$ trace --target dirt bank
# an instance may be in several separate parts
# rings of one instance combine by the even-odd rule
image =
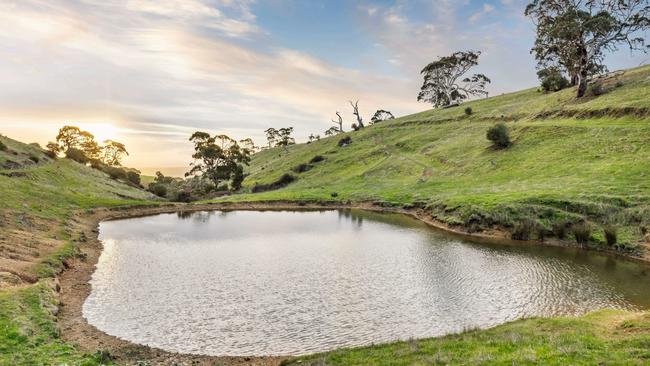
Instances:
[[[74,214],[71,226],[73,237],[85,239],[77,243],[82,253],[81,257],[67,262],[65,271],[59,276],[61,305],[58,317],[62,338],[67,341],[78,345],[81,350],[92,353],[100,350],[109,352],[117,362],[124,364],[134,364],[138,361],[147,361],[151,364],[206,365],[279,365],[284,357],[215,357],[178,354],[136,344],[108,335],[89,324],[82,316],[82,306],[91,290],[89,281],[102,250],[102,245],[98,238],[98,224],[105,220],[143,216],[161,213],[223,209],[223,210],[316,209],[358,208],[375,211],[403,213],[423,221],[432,226],[457,236],[470,237],[475,241],[494,242],[509,244],[519,244],[523,242],[510,240],[507,232],[498,230],[470,234],[459,228],[450,227],[432,218],[425,210],[417,209],[388,208],[369,203],[352,204],[332,203],[302,203],[280,201],[276,202],[250,203],[174,204],[155,206],[88,210]],[[572,242],[547,240],[544,245],[567,246],[575,246]],[[647,255],[641,258],[635,257],[630,258],[650,263],[650,259]]]

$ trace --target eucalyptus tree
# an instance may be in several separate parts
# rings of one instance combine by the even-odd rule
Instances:
[[[279,131],[274,128],[269,128],[264,131],[267,139],[269,149],[275,146],[277,142],[279,135]]]
[[[129,155],[124,144],[116,141],[110,140],[105,140],[102,150],[102,162],[107,165],[112,166],[117,166],[121,165],[121,161],[124,156]]]
[[[464,100],[472,96],[487,95],[486,87],[491,81],[488,77],[482,74],[474,74],[468,77],[462,78],[471,68],[478,65],[478,61],[481,51],[458,51],[449,56],[441,57],[437,60],[430,63],[422,69],[421,73],[423,76],[423,84],[417,100],[430,103],[436,108],[449,106],[453,104],[458,104]]]
[[[293,127],[287,127],[285,128],[280,128],[278,131],[278,139],[276,145],[278,146],[282,146],[286,151],[288,145],[292,145],[295,144],[295,140],[291,135],[293,132]]]
[[[235,190],[239,188],[243,179],[243,165],[247,165],[250,161],[250,153],[248,149],[241,148],[235,140],[225,135],[212,136],[205,132],[196,131],[189,140],[193,142],[195,153],[191,156],[196,160],[191,165],[191,170],[184,175],[186,176],[199,175],[203,178],[212,182],[217,189],[220,182],[228,181],[232,181],[232,186]]]
[[[582,97],[587,89],[589,77],[607,70],[603,63],[605,52],[617,50],[619,46],[624,45],[630,49],[647,51],[643,34],[650,25],[650,5],[648,0],[534,0],[525,8],[525,15],[531,18],[536,26],[536,39],[532,50],[540,68],[558,66],[564,69],[573,85],[577,85],[577,96]]]
[[[393,114],[389,111],[381,109],[377,110],[371,119],[371,123],[373,124],[387,120],[393,119],[395,118]]]

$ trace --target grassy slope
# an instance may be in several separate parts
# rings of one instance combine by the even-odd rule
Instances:
[[[574,105],[569,91],[548,95],[527,91],[470,103],[477,114],[467,119],[460,108],[426,112],[379,125],[351,134],[354,144],[344,149],[336,147],[336,137],[308,145],[292,146],[288,154],[273,150],[256,155],[246,185],[249,189],[255,182],[268,183],[319,153],[329,159],[300,176],[299,181],[282,190],[255,195],[243,195],[234,199],[331,199],[330,192],[338,192],[338,199],[375,199],[402,204],[420,200],[438,202],[457,209],[445,213],[445,220],[462,220],[465,211],[494,212],[511,204],[514,216],[523,207],[552,207],[565,200],[560,213],[574,214],[575,208],[600,212],[611,207],[617,212],[621,211],[621,200],[634,209],[643,209],[648,196],[648,183],[642,178],[648,173],[648,127],[645,121],[632,117],[585,120],[561,119],[537,120],[531,117],[537,112],[554,108],[596,110],[614,105],[647,108],[649,103],[648,67],[627,73],[626,85],[589,102]],[[437,339],[342,351],[310,359],[319,362],[323,356],[330,364],[422,364],[437,360],[447,364],[459,360],[468,364],[491,363],[533,363],[537,360],[574,360],[576,364],[599,360],[620,364],[639,364],[648,359],[648,314],[602,312],[577,319],[539,319],[518,321],[493,329]],[[0,166],[10,160],[26,163],[30,155],[37,155],[40,162],[17,170],[25,177],[0,176],[0,207],[11,229],[22,230],[19,217],[28,216],[54,223],[55,230],[63,232],[62,249],[41,258],[34,266],[35,274],[50,276],[60,267],[61,254],[73,255],[75,243],[64,235],[66,222],[74,210],[145,202],[150,196],[143,192],[110,180],[104,175],[66,160],[47,161],[39,149],[0,136],[1,141],[19,155],[0,151]],[[102,363],[102,355],[84,355],[58,339],[54,318],[49,310],[55,302],[54,293],[43,280],[34,285],[0,291],[0,364],[33,365],[66,364],[95,365]],[[510,123],[516,143],[510,151],[492,152],[484,138],[485,128],[500,117],[518,120]],[[0,173],[12,173],[0,167]]]
[[[467,103],[460,108],[427,111],[369,127],[359,132],[350,132],[353,143],[345,148],[336,147],[340,136],[323,139],[319,142],[291,146],[287,153],[277,148],[255,154],[244,184],[245,190],[257,183],[270,183],[299,164],[308,162],[314,155],[323,155],[328,159],[306,173],[294,174],[300,178],[284,189],[229,198],[233,200],[304,199],[321,200],[377,200],[399,205],[420,202],[427,203],[437,218],[452,224],[488,226],[495,223],[507,227],[526,217],[535,217],[548,228],[553,221],[586,217],[599,226],[609,219],[621,226],[620,241],[633,248],[639,240],[639,225],[650,221],[650,113],[650,66],[626,71],[620,78],[607,80],[606,88],[612,90],[598,97],[576,102],[573,89],[545,95],[533,89]],[[486,130],[497,121],[506,121],[515,145],[504,151],[494,151],[485,137]],[[464,113],[464,106],[471,106],[475,114],[467,118]],[[589,114],[606,113],[598,118],[583,118]],[[542,113],[554,113],[555,117],[539,118]],[[602,234],[596,232],[594,239],[602,242]],[[576,113],[583,114],[582,118],[574,118]]]
[[[385,345],[340,350],[328,353],[303,357],[286,362],[287,365],[372,365],[376,366],[423,365],[622,365],[647,365],[650,360],[650,313],[629,313],[606,310],[594,313],[579,318],[529,319],[505,324],[491,329],[470,331],[462,334],[436,338],[393,343]]]
[[[0,365],[56,365],[65,363],[71,365],[98,365],[102,363],[102,354],[87,355],[77,352],[74,347],[59,340],[54,317],[49,309],[55,308],[56,298],[54,291],[45,284],[46,278],[55,275],[62,267],[62,262],[66,257],[75,255],[77,243],[67,234],[66,225],[74,210],[151,202],[152,196],[146,192],[110,179],[105,174],[65,159],[53,160],[46,157],[41,149],[15,141],[1,136],[0,141],[9,148],[5,151],[0,151],[0,167],[9,160],[23,165],[16,169],[0,169],[0,213],[3,219],[0,225],[0,259],[4,265],[30,273],[42,279],[35,284],[0,290]],[[26,236],[30,240],[24,244],[29,247],[29,254],[24,254],[19,239]],[[38,163],[28,160],[30,156],[38,158]],[[19,176],[8,177],[17,172]],[[42,242],[55,245],[41,245]]]

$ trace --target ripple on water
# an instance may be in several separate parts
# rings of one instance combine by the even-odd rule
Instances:
[[[414,220],[401,216],[349,210],[300,212],[278,211],[203,212],[187,215],[167,214],[101,223],[100,234],[105,246],[92,279],[92,291],[84,306],[84,315],[91,324],[108,333],[135,342],[178,352],[217,355],[258,355],[301,354],[410,338],[437,336],[475,327],[488,327],[518,318],[541,315],[579,314],[604,307],[627,309],[648,306],[650,302],[646,275],[640,266],[574,250],[551,248],[476,245],[443,235]]]

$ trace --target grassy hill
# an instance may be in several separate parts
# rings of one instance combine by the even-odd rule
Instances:
[[[619,250],[638,251],[643,228],[650,225],[650,65],[611,75],[598,81],[600,88],[592,88],[590,97],[576,100],[573,88],[548,94],[532,89],[470,102],[459,107],[428,111],[380,123],[361,130],[323,139],[317,142],[263,151],[254,156],[243,187],[250,191],[256,184],[270,184],[289,172],[297,180],[282,189],[261,193],[231,197],[230,200],[331,200],[378,201],[385,205],[405,206],[422,205],[438,220],[473,230],[501,227],[512,230],[526,220],[535,220],[541,234],[531,233],[531,238],[552,235],[553,227],[588,220],[593,230],[592,245],[603,245],[603,225],[617,226]],[[486,129],[498,122],[506,122],[514,145],[504,150],[494,150],[486,137]],[[323,156],[325,161],[312,164],[308,171],[297,173],[292,170],[315,156]],[[343,136],[350,136],[353,142],[344,148],[336,144]],[[465,107],[471,107],[473,113],[466,116]]]
[[[96,365],[105,364],[105,355],[100,352],[92,355],[84,354],[59,339],[56,323],[55,310],[58,302],[50,278],[62,270],[66,259],[76,254],[80,238],[72,238],[69,221],[75,211],[103,207],[140,204],[155,199],[150,193],[111,179],[106,174],[66,159],[52,159],[37,145],[27,145],[0,135],[0,365]]]
[[[600,228],[610,222],[618,227],[621,250],[635,251],[641,249],[641,227],[650,225],[650,67],[642,67],[603,81],[603,94],[575,101],[572,89],[552,94],[542,94],[533,89],[464,104],[462,108],[428,111],[371,126],[359,132],[345,133],[353,139],[349,146],[339,147],[340,135],[312,143],[265,151],[254,156],[244,188],[249,193],[255,185],[273,183],[287,172],[298,180],[281,189],[256,194],[248,193],[226,198],[233,201],[290,200],[375,201],[388,206],[422,207],[439,220],[476,231],[495,226],[513,229],[523,220],[532,219],[550,230],[561,220],[586,220],[595,228],[592,246],[604,245]],[[85,354],[60,339],[56,316],[57,296],[50,279],[63,268],[63,260],[74,255],[83,238],[71,235],[73,213],[95,208],[151,203],[154,197],[147,192],[111,179],[105,174],[65,159],[50,159],[41,148],[0,137],[0,365],[96,365],[112,363],[106,353]],[[645,364],[650,356],[650,330],[647,313],[605,311],[577,318],[519,320],[490,330],[479,330],[447,337],[347,350],[301,358],[301,364],[365,365],[458,363],[465,364],[553,364]],[[507,122],[515,145],[506,150],[493,150],[484,135],[488,127],[499,121]],[[293,169],[317,156],[325,158],[300,174]],[[464,107],[471,106],[474,114],[466,116]]]

